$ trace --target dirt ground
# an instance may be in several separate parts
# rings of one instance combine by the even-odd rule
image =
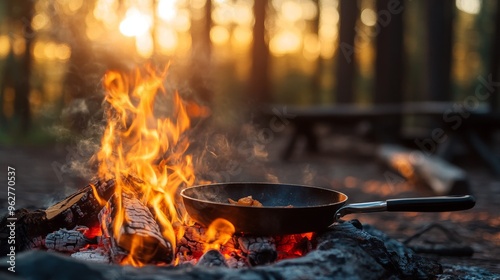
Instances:
[[[358,140],[346,137],[335,137],[322,139],[322,153],[313,155],[304,152],[300,144],[291,161],[280,160],[280,154],[290,135],[284,134],[267,144],[268,160],[257,165],[253,160],[245,160],[238,172],[231,173],[225,180],[234,181],[279,181],[284,183],[305,184],[331,188],[344,192],[349,196],[349,202],[361,202],[395,198],[434,195],[430,189],[412,185],[402,180],[388,179],[389,171],[376,162],[368,147]],[[490,174],[487,168],[478,160],[459,165],[468,172],[472,193],[477,199],[476,205],[472,210],[448,213],[377,213],[352,215],[345,218],[358,218],[362,223],[374,225],[398,240],[404,240],[426,226],[435,223],[442,225],[463,242],[461,245],[468,245],[474,249],[475,254],[471,257],[445,256],[430,256],[440,259],[442,263],[461,264],[483,267],[495,273],[500,273],[500,179]],[[5,215],[7,207],[7,166],[15,167],[15,194],[16,208],[44,208],[73,192],[77,188],[85,186],[89,180],[61,170],[62,165],[72,160],[71,149],[62,145],[39,148],[28,148],[0,147],[0,187],[0,214]],[[442,234],[431,231],[424,237],[430,240],[442,238]]]

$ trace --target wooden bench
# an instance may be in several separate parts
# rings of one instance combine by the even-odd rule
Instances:
[[[434,141],[432,134],[438,130],[450,138],[442,143],[434,143],[438,150],[432,151],[427,151],[447,159],[451,158],[455,152],[455,144],[460,141],[464,142],[490,166],[495,173],[500,174],[500,160],[494,156],[487,144],[479,136],[483,130],[491,130],[500,128],[500,114],[491,113],[488,106],[476,104],[475,108],[469,108],[458,102],[411,102],[400,104],[383,104],[363,106],[359,105],[343,104],[327,106],[299,106],[269,105],[264,110],[264,114],[268,117],[275,116],[277,107],[286,112],[287,120],[294,128],[293,134],[284,150],[282,157],[286,160],[290,159],[296,147],[298,140],[302,137],[307,138],[307,149],[311,152],[320,152],[319,141],[314,128],[319,124],[324,124],[334,127],[354,127],[362,122],[366,122],[375,128],[377,134],[374,140],[380,143],[388,141],[379,135],[399,133],[399,131],[387,131],[386,123],[401,121],[404,117],[411,116],[419,118],[431,118],[435,127],[430,130],[430,141]],[[393,139],[395,143],[401,139]],[[417,148],[425,150],[425,146]],[[418,140],[414,139],[416,145]]]

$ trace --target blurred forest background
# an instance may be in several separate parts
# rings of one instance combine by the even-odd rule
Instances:
[[[349,103],[365,105],[409,101],[459,101],[473,94],[480,76],[494,75],[492,81],[498,81],[500,3],[493,0],[416,0],[412,1],[378,0],[89,0],[6,0],[0,2],[0,145],[51,143],[54,139],[50,126],[61,123],[75,133],[79,132],[100,108],[103,96],[100,81],[106,69],[130,69],[147,61],[160,65],[170,62],[169,82],[183,94],[191,95],[220,111],[236,109],[249,100],[256,104],[327,105]],[[493,110],[499,107],[495,93],[485,102]]]

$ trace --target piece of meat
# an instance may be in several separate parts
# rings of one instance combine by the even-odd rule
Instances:
[[[253,199],[252,196],[246,196],[248,197],[244,197],[237,200],[239,201],[236,201],[230,198],[228,198],[229,203],[233,205],[251,206],[258,207],[263,207],[262,203],[261,203],[257,200]]]

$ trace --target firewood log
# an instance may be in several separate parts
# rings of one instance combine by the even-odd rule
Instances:
[[[72,253],[77,252],[81,249],[91,244],[97,244],[97,238],[91,239],[88,238],[83,234],[89,229],[85,227],[78,227],[72,230],[62,229],[48,234],[45,239],[45,247],[50,250],[61,252],[67,252]]]
[[[80,225],[88,227],[87,237],[91,238],[100,234],[99,225],[98,214],[102,207],[99,203],[99,198],[96,198],[95,193],[102,199],[106,200],[110,198],[114,191],[114,180],[107,181],[97,181],[81,189],[63,200],[44,210],[38,210],[30,211],[26,209],[19,209],[12,213],[8,213],[0,222],[0,254],[4,255],[8,253],[10,245],[7,238],[10,232],[8,218],[15,218],[16,246],[17,253],[18,252],[34,248],[40,248],[44,246],[44,241],[47,235],[62,228],[67,229],[72,229]]]
[[[395,145],[381,145],[377,151],[377,156],[380,161],[390,168],[397,172],[416,185],[426,185],[438,195],[447,195],[470,194],[469,183],[466,172],[462,169],[449,163],[443,159],[433,155],[425,155],[422,151],[411,150]]]
[[[151,263],[172,263],[174,252],[170,241],[164,239],[161,233],[160,228],[149,209],[134,196],[130,194],[123,193],[120,200],[114,194],[99,214],[99,219],[101,223],[103,243],[110,253],[112,262],[117,263],[121,263],[127,257],[132,258],[133,261],[150,264]],[[118,230],[114,230],[113,225],[118,214],[118,209],[122,209],[123,213],[123,222]]]

